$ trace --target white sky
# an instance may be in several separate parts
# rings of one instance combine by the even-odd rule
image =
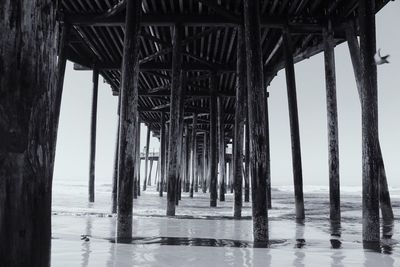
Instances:
[[[400,103],[400,49],[400,2],[391,2],[377,15],[377,47],[382,49],[382,54],[389,53],[391,64],[378,67],[379,88],[379,127],[381,144],[389,186],[400,187],[400,137]],[[328,185],[328,162],[325,84],[323,54],[319,54],[296,65],[297,94],[298,100],[301,145],[302,151],[303,179],[305,185]],[[78,72],[72,70],[72,64],[68,63],[61,110],[54,178],[56,183],[67,179],[87,181],[89,171],[89,144],[92,88],[91,79],[92,72]],[[337,94],[338,98],[341,185],[352,185],[361,186],[361,124],[360,105],[347,44],[336,47]],[[269,104],[271,152],[271,177],[273,185],[292,185],[292,172],[291,151],[285,75],[281,70],[269,88],[270,93]],[[98,108],[96,171],[96,180],[100,183],[111,183],[113,168],[117,118],[117,97],[112,96],[110,86],[100,82]],[[150,150],[158,151],[159,145],[157,139],[152,138]],[[146,129],[142,126],[141,137],[141,151],[145,144]]]

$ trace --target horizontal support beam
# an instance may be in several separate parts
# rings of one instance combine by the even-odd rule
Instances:
[[[234,64],[230,65],[219,65],[217,69],[212,69],[211,67],[204,64],[194,63],[183,63],[182,70],[186,71],[190,71],[201,72],[205,71],[207,72],[212,70],[221,73],[236,73],[236,68]],[[92,64],[88,63],[82,64],[82,62],[74,65],[74,70],[82,71],[91,70],[94,64],[98,70],[121,70],[121,63],[107,62],[106,63],[100,62]],[[148,62],[140,64],[140,72],[157,71],[171,71],[172,62]],[[71,61],[75,61],[72,58]]]
[[[170,97],[170,90],[162,90],[164,91],[153,92],[155,93],[147,92],[139,92],[139,96],[146,97]],[[210,96],[209,92],[189,91],[185,91],[185,96],[190,98],[193,97],[206,98],[210,97]],[[226,92],[222,92],[218,93],[218,96],[229,98],[233,98],[235,97],[234,93]]]
[[[187,113],[209,113],[209,112],[208,108],[197,107],[193,106],[185,106],[184,108],[184,112]],[[152,108],[147,108],[139,107],[138,110],[140,112],[157,112],[155,113],[162,112],[168,112],[169,106],[162,109],[159,109],[155,110]],[[225,110],[225,114],[230,115],[235,115],[234,110]]]
[[[236,27],[242,23],[240,19],[227,18],[226,16],[218,15],[207,15],[185,14],[173,14],[169,15],[153,14],[142,14],[141,26],[172,26],[178,23],[188,26],[205,27]],[[261,18],[261,26],[271,28],[282,28],[289,27],[290,31],[294,34],[297,30],[302,31],[322,31],[323,25],[324,25],[321,21],[314,19],[308,19],[308,21],[296,18],[297,19],[285,19],[281,17],[274,17],[266,16]],[[66,21],[76,26],[119,26],[123,27],[125,23],[125,17],[122,15],[118,15],[109,17],[87,14],[67,14],[65,17]]]
[[[209,15],[199,15],[177,14],[166,15],[158,14],[142,14],[141,26],[172,26],[178,23],[188,26],[222,27],[235,27],[238,23],[237,21],[231,20],[221,16]],[[83,14],[69,14],[65,16],[66,21],[76,26],[124,26],[125,22],[124,16],[120,15],[111,17],[107,17],[95,15]]]

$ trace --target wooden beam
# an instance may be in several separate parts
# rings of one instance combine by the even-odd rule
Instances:
[[[238,27],[237,52],[237,78],[236,95],[235,118],[233,145],[232,144],[233,164],[234,188],[234,219],[241,219],[242,205],[243,172],[243,149],[244,125],[246,94],[246,54],[244,27]]]
[[[208,162],[207,158],[208,144],[207,139],[208,133],[205,132],[204,134],[203,145],[203,179],[202,188],[202,192],[205,193],[207,192],[208,170],[208,166],[207,162]]]
[[[173,32],[173,43],[172,66],[171,96],[169,138],[168,161],[167,204],[167,216],[175,216],[175,209],[177,194],[176,184],[178,180],[179,174],[178,164],[182,139],[181,136],[181,118],[183,118],[183,104],[182,97],[183,99],[182,78],[182,48],[180,44],[183,34],[183,27],[180,25],[175,25]]]
[[[140,64],[140,72],[162,71],[166,71],[170,72],[172,71],[171,66],[172,62],[151,62],[147,61]],[[202,63],[197,63],[191,62],[193,63],[184,63],[182,66],[182,70],[188,72],[207,72],[213,69],[209,66]],[[96,62],[96,67],[100,70],[120,70],[122,62]],[[224,64],[219,66],[216,70],[217,73],[234,73],[235,69],[233,65],[228,64]],[[92,63],[86,62],[75,62],[79,65],[74,65],[74,70],[90,70]]]
[[[189,193],[190,198],[193,198],[194,191],[194,187],[197,164],[197,159],[196,161],[197,155],[197,141],[196,137],[197,119],[197,113],[194,113],[193,116],[192,130],[191,147],[191,172],[190,191],[190,195]]]
[[[55,97],[55,102],[54,106],[55,110],[54,117],[54,123],[55,125],[53,135],[53,140],[57,141],[57,134],[62,97],[66,66],[68,45],[68,42],[71,37],[71,27],[68,23],[64,23],[61,29],[60,47],[58,52],[57,75],[57,89]],[[52,153],[55,157],[56,150],[55,152],[55,147],[54,145]]]
[[[98,91],[99,71],[95,68],[93,71],[93,75],[92,80],[93,84],[92,101],[91,120],[90,137],[90,149],[89,172],[89,184],[88,188],[89,192],[89,202],[95,202],[95,166],[96,144],[96,139],[97,117],[97,113]]]
[[[139,37],[141,10],[141,0],[127,1],[126,12],[126,21],[123,60],[121,80],[121,99],[120,122],[120,137],[119,160],[118,183],[118,194],[117,235],[116,242],[130,242],[132,239],[132,213],[133,191],[133,178],[135,174],[136,164],[135,150],[136,142],[135,137],[137,136],[136,131],[137,127],[136,123],[137,111],[138,80],[139,68],[138,64],[139,48],[137,40]]]
[[[212,9],[217,13],[230,20],[233,21],[237,22],[238,24],[242,24],[243,22],[240,18],[240,16],[239,15],[234,13],[229,10],[225,9],[225,8],[218,4],[214,1],[210,0],[196,0],[199,2],[207,6]]]
[[[117,132],[115,149],[114,160],[113,180],[112,181],[112,202],[111,213],[116,214],[117,212],[117,202],[118,182],[118,168],[119,148],[119,136],[120,130],[119,132],[120,126],[120,121],[119,116],[118,114],[118,119]]]
[[[363,220],[363,225],[362,229],[364,245],[367,249],[370,245],[379,247],[380,237],[379,206],[379,168],[377,160],[378,128],[378,113],[377,90],[377,68],[374,60],[374,56],[376,52],[376,36],[375,13],[375,0],[359,0],[359,20],[361,68],[362,102],[361,100],[362,124],[362,184],[363,190],[362,204],[363,210],[362,214]]]
[[[250,142],[249,133],[250,135],[249,127],[248,110],[247,112],[248,107],[247,102],[247,88],[246,90],[246,117],[245,136],[245,172],[244,170],[245,194],[244,201],[249,203],[250,199]]]
[[[51,196],[56,139],[57,127],[59,104],[55,99],[62,93],[61,79],[57,82],[57,75],[63,72],[61,66],[57,66],[56,27],[56,14],[58,10],[55,2],[50,0],[40,1],[0,1],[0,8],[1,12],[0,21],[1,36],[0,40],[1,54],[0,97],[0,233],[0,266],[50,266],[51,260]]]
[[[219,189],[219,199],[221,202],[225,201],[225,195],[226,187],[225,189],[226,179],[226,175],[225,148],[225,135],[224,116],[225,118],[224,109],[224,104],[221,98],[217,97],[218,118],[217,122],[218,126],[218,146],[219,158],[218,156],[219,162],[219,174],[220,176],[219,183],[220,188]]]
[[[143,185],[143,191],[146,191],[147,182],[148,172],[148,158],[149,154],[150,138],[150,127],[147,127],[146,143],[145,152],[145,179]]]
[[[135,155],[134,153],[135,159],[135,170],[133,188],[133,198],[137,200],[137,197],[141,195],[140,188],[140,140],[141,126],[139,112],[137,112],[136,117],[136,121],[137,129],[136,127],[135,142],[136,142],[135,147]]]
[[[335,55],[334,50],[334,34],[330,24],[327,29],[324,30],[323,38],[324,48],[325,72],[326,87],[327,109],[328,142],[328,155],[329,183],[330,205],[330,217],[331,223],[340,224],[341,217],[340,210],[340,190],[339,167],[339,163],[338,114],[337,108],[336,85]]]
[[[269,171],[267,163],[269,160],[267,150],[269,150],[267,139],[268,132],[266,132],[267,126],[266,115],[268,110],[266,98],[266,92],[263,82],[263,70],[262,61],[260,11],[260,0],[244,0],[245,35],[247,55],[247,73],[249,122],[250,128],[250,140],[252,191],[253,200],[252,204],[253,216],[253,235],[255,246],[266,246],[269,239],[268,230],[267,190],[266,179]]]
[[[210,156],[210,161],[209,165],[210,171],[210,207],[217,207],[217,177],[218,173],[217,158],[217,150],[218,152],[217,142],[217,96],[216,98],[217,84],[216,75],[213,73],[210,78],[210,95],[212,96],[210,99],[210,152],[209,150]]]
[[[289,31],[284,31],[283,36],[284,50],[286,66],[285,66],[287,89],[289,113],[290,129],[291,133],[292,153],[293,176],[294,182],[295,201],[296,211],[296,220],[302,220],[305,218],[304,211],[304,207],[303,186],[301,156],[300,139],[297,104],[296,86],[294,64],[292,50],[291,37]]]
[[[165,169],[166,171],[166,141],[165,122],[165,114],[163,111],[161,114],[161,119],[160,123],[161,127],[160,132],[160,154],[161,158],[160,175],[159,192],[159,196],[162,197],[163,195],[163,191],[164,185],[166,178],[165,179],[166,174]]]
[[[140,91],[139,94],[140,97],[170,97],[170,89],[166,89],[162,90],[161,87],[156,87],[158,88],[153,88],[148,90],[147,92],[145,91]],[[185,97],[205,98],[209,98],[210,96],[209,89],[206,91],[193,91],[185,90]],[[229,92],[221,92],[217,94],[217,96],[222,97],[229,98],[233,98],[235,97],[233,93]]]
[[[380,146],[380,142],[378,139],[378,152],[377,159],[380,165],[380,173],[379,182],[380,198],[379,196],[382,217],[386,224],[390,225],[390,223],[394,218],[388,186],[384,163],[382,154]],[[361,70],[361,66],[360,49],[357,37],[352,24],[349,24],[346,30],[346,34],[352,62],[359,98],[361,104],[362,100],[362,92],[363,90],[361,81],[362,79]]]
[[[180,23],[185,26],[196,27],[236,27],[242,23],[238,16],[232,16],[230,19],[223,15],[183,14],[143,14],[142,19],[142,27],[155,26],[161,26],[170,27],[178,23]],[[294,34],[297,31],[313,33],[314,32],[322,32],[322,21],[315,18],[303,18],[301,17],[287,18],[269,16],[265,16],[260,19],[260,27],[282,29],[289,26]],[[83,27],[92,26],[106,26],[111,27],[120,26],[124,27],[124,18],[122,14],[109,17],[89,14],[65,14],[65,20],[75,26]],[[345,18],[338,18],[338,23],[342,22]]]

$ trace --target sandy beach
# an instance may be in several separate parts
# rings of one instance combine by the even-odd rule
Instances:
[[[188,195],[184,193],[178,209],[176,218],[165,217],[166,198],[160,198],[151,186],[140,198],[134,200],[134,214],[133,231],[134,241],[130,244],[114,244],[115,216],[109,213],[111,203],[111,184],[98,185],[95,204],[89,204],[86,198],[86,185],[71,181],[70,183],[55,184],[53,202],[52,266],[242,266],[400,266],[400,256],[398,217],[393,230],[393,239],[382,239],[380,253],[363,249],[361,238],[361,201],[359,188],[352,187],[346,188],[342,194],[342,221],[340,238],[331,236],[328,217],[329,209],[329,200],[326,187],[305,187],[306,219],[304,223],[296,223],[294,218],[293,197],[289,187],[273,188],[273,209],[269,211],[269,231],[271,243],[269,248],[254,248],[252,241],[251,203],[245,203],[242,220],[236,221],[232,219],[233,196],[229,193],[225,202],[219,202],[217,208],[209,209],[209,194],[198,193],[194,199],[189,199]],[[393,198],[394,213],[398,214],[400,203],[399,198]],[[395,196],[397,190],[392,190]]]

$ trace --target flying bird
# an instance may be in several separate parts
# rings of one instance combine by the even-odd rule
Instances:
[[[389,63],[388,58],[391,56],[389,55],[381,56],[380,50],[382,49],[378,49],[378,52],[376,53],[374,57],[376,65],[380,65]]]

